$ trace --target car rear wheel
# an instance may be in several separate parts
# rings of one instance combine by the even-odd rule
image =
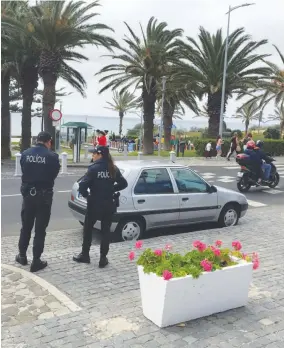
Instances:
[[[238,224],[239,216],[239,208],[234,204],[227,204],[222,210],[220,214],[219,220],[218,222],[221,227],[227,227],[234,226]]]
[[[124,241],[137,240],[141,238],[145,230],[145,224],[143,220],[139,218],[135,218],[130,219],[126,219],[119,222],[116,228],[114,235],[114,241]]]

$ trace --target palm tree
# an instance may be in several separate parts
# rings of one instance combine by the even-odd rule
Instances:
[[[167,75],[167,69],[168,65],[175,62],[178,56],[178,47],[176,39],[182,35],[182,29],[171,30],[167,29],[167,23],[163,22],[159,23],[153,16],[148,23],[145,31],[141,28],[142,40],[137,36],[127,23],[125,23],[131,36],[123,38],[128,48],[119,47],[120,53],[111,55],[112,58],[121,61],[117,64],[112,64],[104,67],[98,74],[106,75],[99,82],[108,82],[100,91],[100,93],[110,88],[113,90],[123,86],[122,91],[128,89],[131,85],[135,89],[140,88],[143,105],[144,131],[144,154],[153,154],[153,123],[155,112],[155,105],[157,98],[157,85],[161,82],[162,76]]]
[[[23,28],[28,29],[36,46],[38,59],[37,64],[37,70],[39,75],[42,79],[44,84],[43,105],[44,129],[50,132],[55,138],[55,129],[52,125],[52,121],[49,116],[50,111],[54,108],[56,99],[55,92],[56,83],[59,78],[63,78],[85,97],[85,92],[86,82],[80,73],[67,64],[68,61],[75,61],[80,62],[89,58],[73,50],[77,48],[82,48],[89,44],[105,47],[109,49],[112,45],[116,45],[115,40],[100,34],[98,30],[112,30],[105,25],[97,23],[92,24],[86,23],[91,19],[98,15],[94,12],[89,13],[87,12],[99,6],[99,1],[95,1],[88,3],[81,1],[39,1],[36,6],[30,8],[29,22],[26,27],[18,22],[15,25],[18,31]]]
[[[197,93],[200,99],[207,96],[207,111],[209,118],[209,125],[208,132],[210,136],[214,137],[218,135],[221,104],[222,82],[225,51],[225,41],[223,37],[221,28],[213,36],[201,26],[199,36],[200,44],[192,38],[188,37],[188,43],[180,42],[182,62],[180,62],[181,72],[185,81],[195,80],[197,84]],[[269,75],[269,69],[266,67],[253,65],[260,62],[268,55],[256,53],[257,49],[267,43],[267,40],[256,41],[252,41],[249,35],[244,34],[244,29],[240,28],[230,34],[228,40],[229,44],[228,55],[228,62],[226,79],[225,102],[226,107],[229,98],[234,94],[238,94],[243,91],[247,91],[255,87],[260,77]]]
[[[280,122],[280,134],[282,138],[284,134],[284,104],[282,101],[282,104],[275,107],[274,111],[274,115],[269,115],[269,119],[274,121],[276,120]]]
[[[113,102],[108,102],[106,103],[110,106],[106,108],[119,112],[118,113],[119,115],[119,135],[121,136],[122,132],[123,116],[129,111],[133,110],[137,108],[137,99],[134,95],[129,92],[125,90],[120,93],[118,91],[114,91],[113,94],[113,99],[112,97]]]
[[[247,135],[250,123],[254,120],[259,120],[259,124],[262,117],[262,107],[256,102],[254,101],[249,103],[245,103],[244,105],[237,109],[236,113],[237,114],[233,117],[240,118],[243,120],[241,121],[245,123],[245,132]]]

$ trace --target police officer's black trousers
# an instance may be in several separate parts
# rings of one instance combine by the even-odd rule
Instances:
[[[53,192],[44,190],[45,191],[38,191],[35,196],[31,196],[29,192],[23,197],[23,201],[21,213],[22,225],[19,242],[19,251],[21,255],[26,255],[30,240],[33,227],[35,224],[35,234],[33,244],[33,255],[34,259],[39,259],[43,251],[46,233],[46,229],[49,223],[51,213],[51,209],[53,196]]]
[[[112,223],[113,209],[112,207],[106,207],[93,205],[89,198],[87,206],[87,211],[85,216],[83,238],[82,253],[89,254],[90,249],[92,242],[92,233],[93,227],[97,221],[101,221],[101,235],[102,233],[101,239],[100,252],[101,256],[107,256],[109,249],[110,242],[111,238],[111,234],[110,229]]]

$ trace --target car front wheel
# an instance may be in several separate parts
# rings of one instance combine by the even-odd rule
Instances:
[[[227,204],[222,210],[220,214],[219,220],[218,222],[221,227],[227,227],[234,226],[238,224],[239,216],[239,210],[237,206],[233,204]]]
[[[133,218],[131,219],[123,220],[119,222],[114,233],[114,241],[124,241],[137,240],[141,238],[143,233],[145,229],[145,225],[143,220],[139,218]]]

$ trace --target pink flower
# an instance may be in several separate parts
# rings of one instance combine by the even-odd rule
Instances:
[[[129,259],[130,261],[134,260],[135,256],[135,252],[133,251],[132,250],[129,254]]]
[[[154,251],[154,254],[157,256],[162,256],[162,250],[158,249]]]
[[[221,240],[217,240],[215,243],[215,244],[217,247],[221,247],[223,243],[222,242]]]
[[[214,248],[213,252],[215,255],[216,256],[220,256],[221,254],[221,253],[220,249],[218,249]]]
[[[254,259],[253,262],[253,270],[255,270],[259,268],[259,265],[260,263],[258,259]]]
[[[205,244],[200,241],[195,241],[194,243],[193,241],[193,246],[199,250],[201,252],[202,252],[207,248],[206,244]]]
[[[204,260],[200,262],[200,264],[204,271],[208,272],[212,271],[212,263],[206,259],[204,259]]]
[[[137,249],[141,249],[143,245],[143,242],[141,241],[137,241],[135,245],[136,250]]]
[[[257,253],[253,252],[252,257],[253,261],[254,260],[259,258]]]
[[[166,251],[170,251],[172,249],[172,245],[168,244],[166,244],[165,249]]]
[[[171,272],[167,270],[166,269],[163,273],[163,276],[164,280],[170,280],[173,276]]]
[[[232,243],[232,247],[237,251],[241,250],[242,246],[242,244],[238,241],[233,241]]]

